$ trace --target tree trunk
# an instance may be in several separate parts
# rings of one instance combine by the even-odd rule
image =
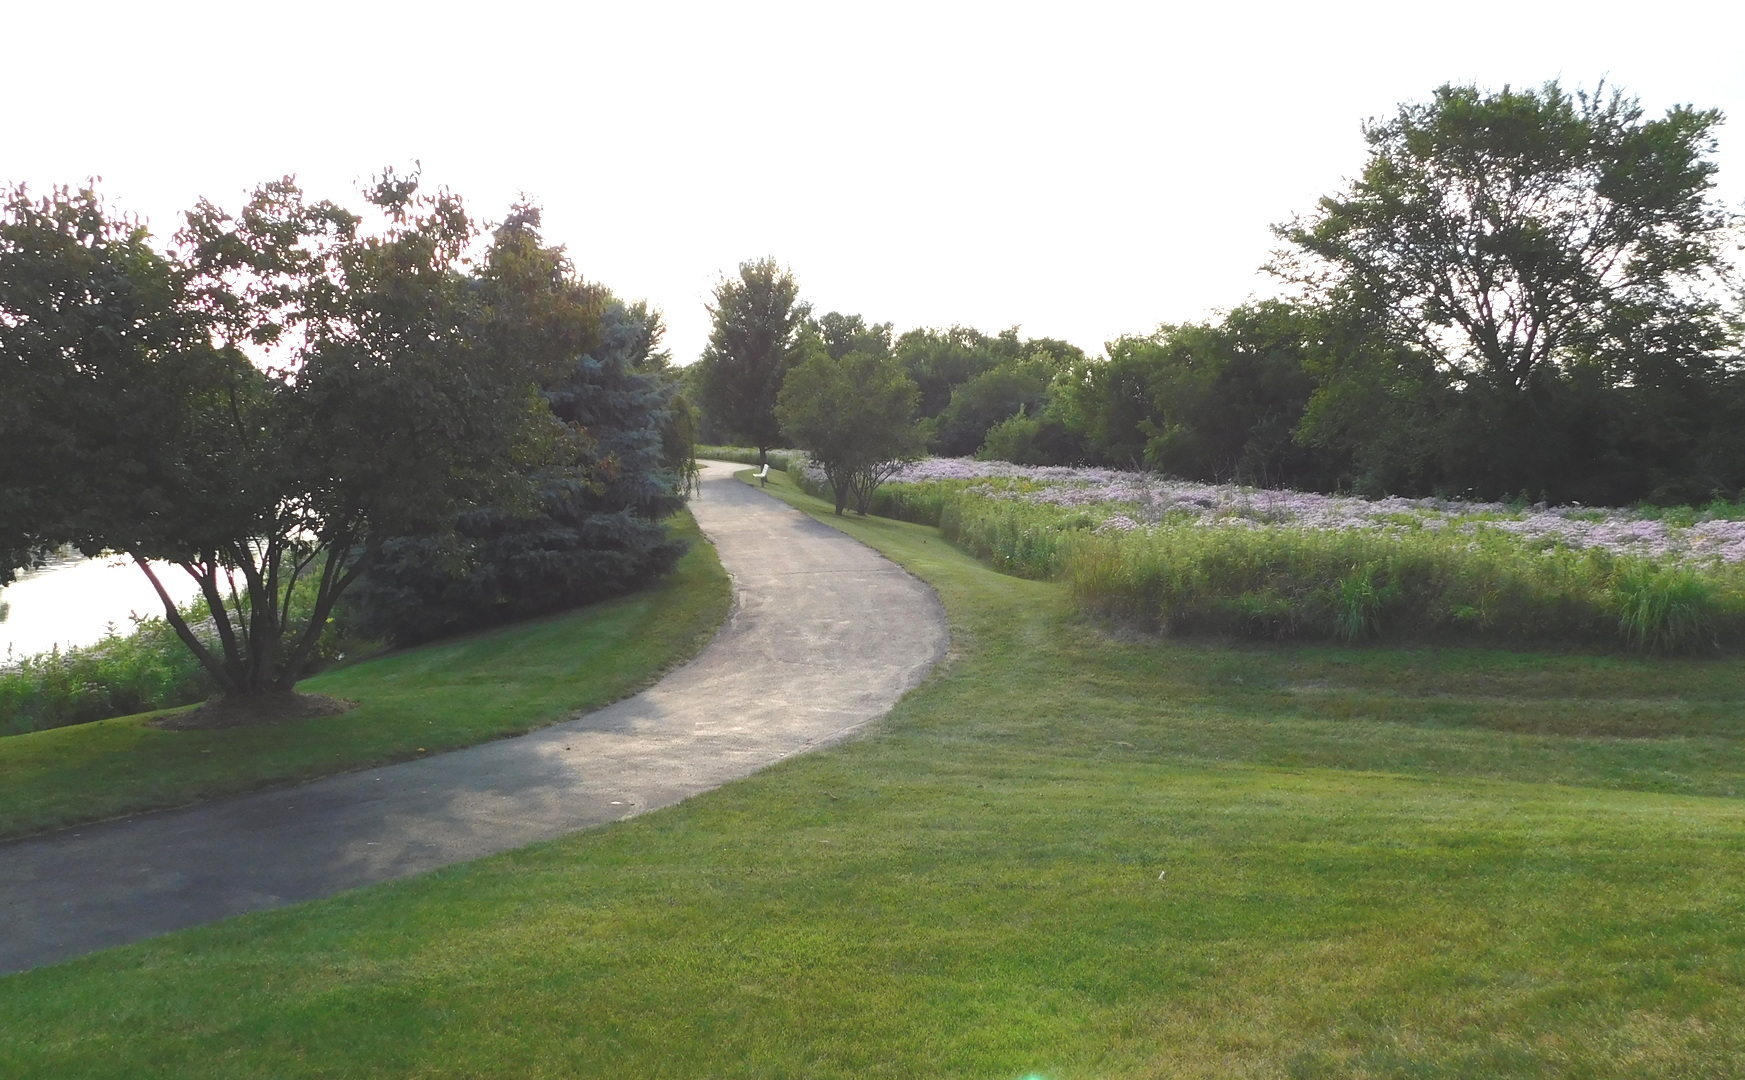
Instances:
[[[224,693],[228,695],[238,692],[239,685],[224,661],[211,652],[182,617],[175,604],[147,561],[136,556],[135,561],[145,574],[165,607],[166,619],[176,634],[215,679]]]

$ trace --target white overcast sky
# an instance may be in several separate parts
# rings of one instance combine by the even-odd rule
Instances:
[[[41,186],[99,175],[110,198],[166,234],[199,196],[234,207],[255,182],[294,172],[311,192],[356,201],[356,185],[383,165],[422,162],[426,180],[458,190],[480,217],[495,218],[522,191],[545,205],[547,237],[565,243],[585,276],[664,310],[676,360],[690,362],[707,336],[706,300],[720,274],[766,253],[790,265],[818,311],[841,310],[906,327],[958,324],[1066,338],[1093,352],[1113,336],[1213,314],[1270,288],[1258,269],[1274,243],[1268,226],[1309,208],[1362,166],[1361,123],[1448,82],[1591,85],[1603,76],[1639,96],[1652,114],[1680,103],[1723,108],[1721,191],[1734,207],[1745,198],[1745,4],[1735,2],[1142,4],[1024,3],[404,3],[59,4],[0,0],[0,179]]]

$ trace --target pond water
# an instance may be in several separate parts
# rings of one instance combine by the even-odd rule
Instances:
[[[145,574],[129,560],[116,558],[87,559],[74,554],[54,558],[44,568],[24,573],[11,585],[0,590],[0,663],[58,647],[90,645],[103,637],[110,625],[124,633],[131,629],[131,615],[163,615],[162,606]],[[178,566],[155,566],[172,597],[180,604],[198,595],[198,586]]]

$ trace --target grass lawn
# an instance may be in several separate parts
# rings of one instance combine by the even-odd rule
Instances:
[[[11,836],[397,761],[523,732],[631,695],[698,651],[724,619],[731,601],[728,579],[687,513],[674,519],[674,530],[696,541],[673,575],[649,589],[576,611],[355,663],[306,679],[298,689],[358,701],[358,707],[339,716],[254,727],[204,731],[166,731],[147,725],[148,714],[0,738],[0,836]]]
[[[1423,650],[1266,649],[1119,639],[1080,619],[1059,587],[994,574],[920,527],[873,519],[840,523],[933,583],[953,620],[953,657],[870,736],[632,821],[296,908],[247,916],[0,980],[0,1075],[43,1077],[1450,1077],[1726,1077],[1745,1060],[1745,732],[1741,664]],[[771,490],[819,510],[774,476]]]

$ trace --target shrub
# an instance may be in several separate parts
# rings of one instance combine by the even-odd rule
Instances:
[[[0,734],[18,734],[201,701],[216,689],[210,676],[161,618],[142,619],[131,634],[123,635],[112,629],[102,640],[90,646],[51,651],[11,661],[0,668]]]
[[[1717,643],[1718,624],[1723,616],[1715,581],[1706,580],[1686,567],[1660,567],[1646,564],[1630,566],[1619,575],[1615,591],[1619,609],[1619,629],[1626,643],[1642,652],[1689,652],[1713,648]]]
[[[113,627],[95,644],[0,661],[0,736],[19,734],[197,703],[218,691],[215,682],[162,617],[137,619],[131,632],[122,634]],[[312,659],[311,672],[331,662],[345,649],[368,648],[367,643],[344,643],[338,625],[331,618]],[[212,626],[204,600],[195,600],[179,609],[191,626],[210,633]],[[290,603],[292,620],[309,618],[314,597],[311,590],[299,590]]]

